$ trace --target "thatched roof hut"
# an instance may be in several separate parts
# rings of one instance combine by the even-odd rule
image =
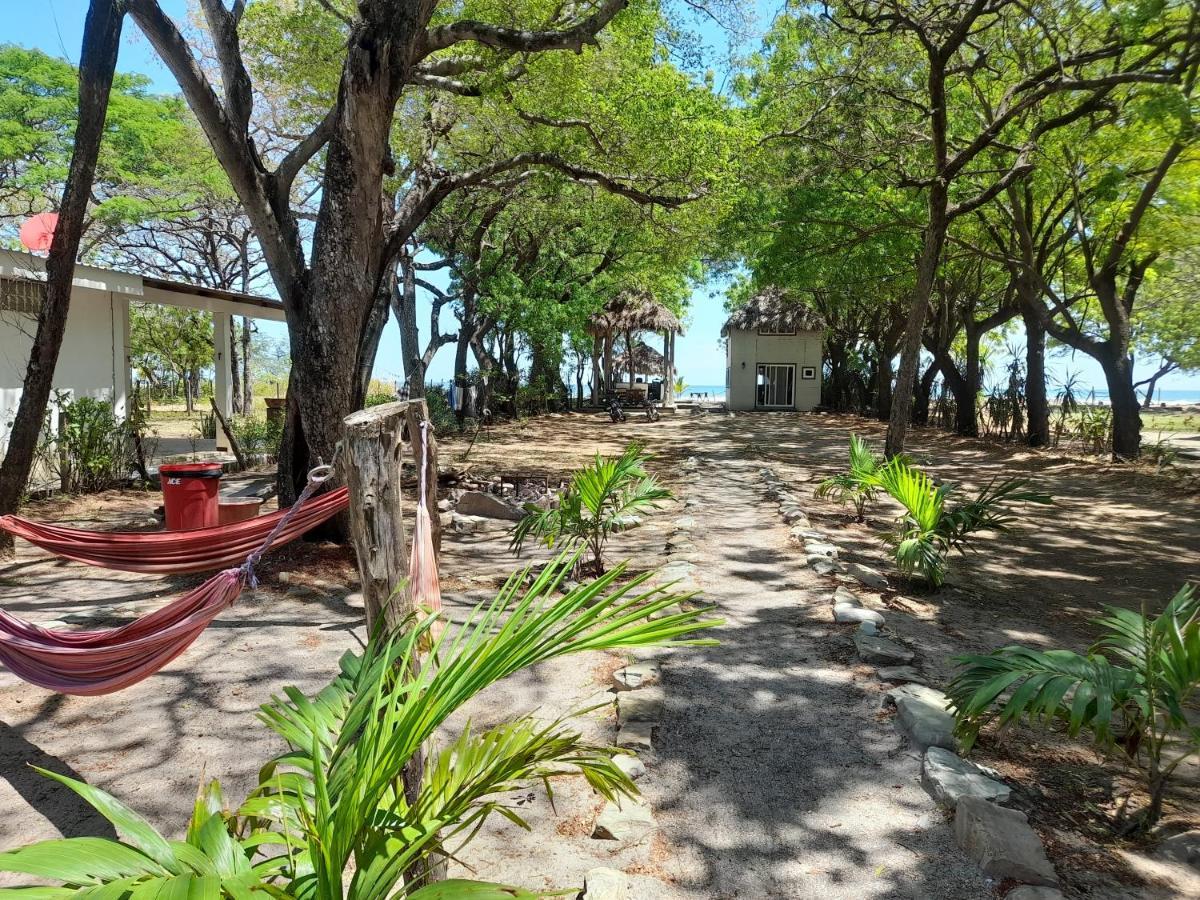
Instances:
[[[796,295],[779,287],[768,286],[755,294],[744,303],[733,310],[722,329],[722,335],[727,335],[730,329],[757,330],[776,332],[798,332],[823,330],[824,322],[820,314]]]
[[[636,340],[634,344],[633,361],[633,370],[640,373],[662,372],[665,364],[665,359],[662,353],[640,340]],[[614,363],[622,370],[629,370],[629,355],[628,351],[623,350],[614,356]]]
[[[647,331],[682,333],[682,324],[674,312],[658,301],[647,290],[629,288],[621,291],[607,303],[601,312],[592,317],[590,331],[595,334]]]

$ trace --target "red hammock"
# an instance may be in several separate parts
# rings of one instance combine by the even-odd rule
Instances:
[[[229,569],[210,578],[194,590],[146,616],[117,628],[89,631],[54,630],[27,623],[0,610],[0,662],[25,681],[64,694],[95,695],[115,692],[154,674],[185,650],[217,615],[237,599],[248,575],[243,569]]]
[[[16,516],[0,516],[0,528],[61,557],[109,569],[149,574],[184,574],[216,570],[240,564],[290,511],[286,509],[234,524],[175,532],[99,532],[38,523]],[[287,543],[345,509],[348,503],[347,489],[342,487],[310,501],[290,519],[274,541],[275,546]]]
[[[148,615],[117,628],[90,631],[56,630],[27,623],[0,610],[0,661],[23,680],[60,693],[83,695],[108,694],[133,684],[160,670],[186,649],[221,611],[233,603],[245,585],[255,586],[254,567],[263,554],[286,534],[296,535],[333,514],[347,502],[346,489],[334,491],[305,506],[315,489],[329,477],[330,467],[324,465],[310,472],[309,481],[292,507],[272,516],[262,517],[271,528],[256,530],[247,550],[240,553],[243,565],[215,574],[197,588]],[[188,538],[192,546],[197,539],[214,540],[223,529],[200,529],[168,535],[117,534],[108,535],[59,529],[64,532],[124,539],[123,549],[128,555],[131,539],[160,538]],[[241,532],[256,519],[229,528]],[[313,519],[312,507],[318,507],[325,512]],[[105,558],[96,552],[86,562]],[[233,553],[226,545],[219,552]],[[175,549],[175,556],[182,559],[182,551]],[[119,561],[130,562],[127,555]]]

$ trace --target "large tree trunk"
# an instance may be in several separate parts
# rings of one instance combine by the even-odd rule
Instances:
[[[1026,339],[1026,372],[1027,444],[1032,447],[1047,446],[1050,441],[1050,413],[1045,364],[1046,331],[1037,315],[1022,312]]]
[[[874,375],[874,411],[876,418],[882,421],[888,421],[891,415],[893,400],[893,380],[892,357],[893,347],[885,340],[881,339],[877,344],[877,360]]]
[[[965,331],[966,355],[963,377],[960,391],[956,395],[956,433],[965,436],[974,437],[978,435],[978,425],[977,402],[980,389],[980,344],[981,334],[977,329],[968,324]]]
[[[919,383],[914,402],[913,419],[914,424],[924,426],[928,424],[930,415],[931,399],[933,385],[940,370],[939,364],[935,358],[930,364],[922,375]]]
[[[1113,433],[1112,452],[1114,459],[1134,460],[1140,455],[1141,430],[1140,407],[1136,391],[1133,386],[1133,361],[1127,354],[1118,352],[1109,359],[1102,361],[1107,383],[1112,413],[1112,429]]]
[[[901,344],[901,355],[885,444],[885,453],[889,458],[903,452],[911,413],[911,401],[919,363],[923,332],[935,278],[948,226],[948,200],[945,182],[935,177],[929,188],[929,217],[917,271],[917,281]]]
[[[66,327],[72,291],[74,267],[83,231],[119,48],[125,5],[117,0],[91,0],[85,22],[79,69],[79,110],[73,150],[60,207],[59,219],[46,263],[47,283],[17,411],[9,432],[8,445],[0,471],[0,515],[15,512],[30,475]],[[11,550],[12,537],[4,533],[0,538],[0,550]]]

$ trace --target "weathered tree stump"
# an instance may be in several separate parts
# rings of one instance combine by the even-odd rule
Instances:
[[[350,531],[358,562],[368,631],[373,631],[382,618],[384,631],[396,630],[413,611],[410,594],[405,583],[408,570],[407,546],[402,511],[401,478],[402,432],[411,402],[399,401],[359,411],[345,418],[340,464],[344,482],[349,490],[349,511]]]

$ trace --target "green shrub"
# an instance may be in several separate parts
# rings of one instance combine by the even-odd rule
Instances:
[[[281,444],[284,424],[282,418],[276,421],[255,416],[238,416],[230,419],[229,424],[241,450],[246,454],[264,454],[277,456]]]
[[[873,452],[864,440],[851,434],[849,450],[849,471],[823,480],[813,494],[817,497],[827,497],[842,505],[849,503],[854,505],[856,521],[864,520],[866,506],[874,500],[882,487],[879,482],[878,474],[885,461]]]
[[[430,417],[436,432],[443,434],[459,431],[458,421],[449,402],[447,388],[443,385],[432,385],[427,388],[425,397]]]
[[[127,479],[134,469],[136,460],[132,429],[117,418],[110,402],[84,396],[72,399],[63,394],[58,394],[59,426],[56,431],[49,419],[37,454],[40,465],[57,477],[62,490],[72,493],[88,493],[102,491]]]
[[[930,477],[902,457],[896,457],[880,469],[877,475],[880,487],[905,508],[890,539],[898,567],[903,575],[921,577],[936,589],[944,583],[949,553],[953,550],[964,552],[976,532],[987,530],[999,532],[1009,531],[1015,518],[1007,505],[1019,502],[1046,504],[1053,502],[1048,495],[1028,488],[1025,479],[993,480],[972,500],[948,508],[947,501],[955,490],[949,485],[935,485]]]
[[[364,401],[364,409],[397,401],[398,397],[395,392],[372,392],[368,393]]]
[[[211,412],[203,413],[199,417],[197,429],[200,439],[213,440],[217,437],[217,424],[215,414]]]
[[[1097,747],[1119,756],[1140,774],[1149,792],[1150,802],[1130,824],[1144,831],[1159,819],[1168,782],[1182,761],[1200,753],[1200,726],[1193,724],[1185,713],[1200,687],[1200,599],[1193,587],[1185,586],[1156,618],[1111,606],[1097,623],[1107,630],[1086,656],[1062,649],[1044,651],[1018,646],[1005,647],[990,654],[959,657],[961,670],[946,690],[955,712],[958,731],[969,751],[981,729],[993,721],[1003,727],[1019,721],[1048,728],[1052,722],[1063,722],[1072,737],[1087,729]]]
[[[646,456],[638,443],[631,443],[618,458],[607,458],[597,455],[590,465],[575,472],[555,508],[542,509],[533,504],[525,504],[526,514],[513,531],[510,547],[519,553],[525,541],[531,537],[541,540],[548,548],[561,545],[585,547],[590,557],[590,568],[595,575],[603,572],[603,550],[612,533],[628,525],[634,516],[658,505],[659,501],[670,498],[670,491],[661,487],[645,470]]]
[[[182,841],[167,840],[146,820],[106,793],[62,775],[43,773],[75,791],[115,825],[122,841],[85,837],[45,841],[0,854],[0,871],[16,872],[64,886],[9,889],[10,896],[53,898],[89,893],[110,897],[273,898],[277,900],[534,900],[542,894],[454,879],[415,889],[405,883],[426,873],[433,862],[459,852],[494,812],[522,826],[521,810],[506,800],[515,791],[562,774],[580,774],[604,798],[636,796],[635,784],[612,762],[616,749],[589,743],[560,720],[548,723],[529,716],[480,728],[456,715],[465,703],[496,682],[542,662],[583,651],[714,643],[685,636],[721,623],[701,618],[706,611],[673,612],[684,597],[644,587],[648,574],[617,587],[622,568],[559,597],[557,591],[574,559],[560,556],[521,593],[525,572],[512,576],[495,599],[477,606],[461,629],[446,630],[423,662],[418,648],[432,639],[434,616],[387,638],[372,637],[363,653],[346,653],[338,677],[311,699],[292,686],[263,706],[259,717],[290,749],[261,767],[259,785],[235,813],[226,813],[215,781],[203,787]],[[459,732],[426,760],[419,784],[405,785],[404,774],[443,727]]]

